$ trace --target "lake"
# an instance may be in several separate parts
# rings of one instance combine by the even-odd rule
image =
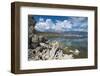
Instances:
[[[88,38],[87,37],[85,38],[86,37],[82,38],[70,38],[58,37],[59,38],[53,37],[48,38],[50,37],[47,38],[51,41],[55,40],[63,44],[64,47],[69,47],[73,49],[73,48],[76,49],[80,50],[80,56],[79,54],[78,58],[87,58],[88,56],[87,57],[88,53],[88,40],[87,42]]]

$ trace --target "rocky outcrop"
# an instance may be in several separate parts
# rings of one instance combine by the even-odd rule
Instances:
[[[55,60],[59,59],[57,60],[68,59],[73,59],[75,55],[78,55],[79,54],[79,50],[78,49],[72,50],[67,50],[68,47],[66,47],[66,49],[61,48],[59,42],[55,41],[50,41],[46,39],[48,38],[41,36],[37,36],[39,35],[34,34],[31,39],[31,43],[30,47],[28,51],[28,60],[50,60],[57,59]],[[63,51],[67,51],[67,52],[65,55]]]

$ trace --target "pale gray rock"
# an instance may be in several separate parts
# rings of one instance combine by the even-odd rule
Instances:
[[[57,41],[47,41],[47,39],[46,38],[42,36],[38,36],[34,34],[31,39],[31,49],[28,50],[28,59],[31,60],[51,60],[55,59],[55,60],[70,59],[74,59],[74,55],[79,55],[80,51],[78,49],[72,50],[70,50],[72,49],[68,50],[68,46],[67,48],[66,46],[64,50],[60,47],[60,43]],[[62,53],[64,52],[62,51],[66,51],[66,54]]]

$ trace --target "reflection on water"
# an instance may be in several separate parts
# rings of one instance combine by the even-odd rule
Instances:
[[[60,42],[64,44],[64,46],[75,48],[80,50],[81,54],[80,52],[80,58],[87,58],[88,48],[88,40],[87,42],[88,38],[66,38],[60,37],[62,38],[49,38],[50,41],[55,40]]]

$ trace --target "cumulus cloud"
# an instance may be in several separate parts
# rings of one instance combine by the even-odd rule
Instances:
[[[88,17],[71,17],[70,21],[71,20],[73,24],[73,27],[86,27],[88,23],[87,18]]]
[[[67,30],[72,28],[72,25],[70,21],[66,20],[61,21],[57,20],[55,26],[55,31],[62,32],[67,31],[69,31]]]
[[[46,19],[44,20],[43,18],[39,18],[39,21],[36,23],[35,28],[37,31],[46,32],[46,31],[55,32],[64,32],[73,30],[74,31],[87,31],[87,21],[86,17],[70,17],[70,19],[62,20],[63,21],[59,20],[56,20],[55,22],[51,19]]]
[[[43,18],[41,18],[40,17],[39,22],[36,23],[35,28],[36,30],[44,32],[45,31],[50,29],[50,25],[49,27],[48,22],[45,22]]]
[[[85,31],[85,32],[89,30],[87,30],[88,28],[88,18],[86,17],[71,17],[70,20],[72,23],[73,24],[72,29],[75,31]]]

